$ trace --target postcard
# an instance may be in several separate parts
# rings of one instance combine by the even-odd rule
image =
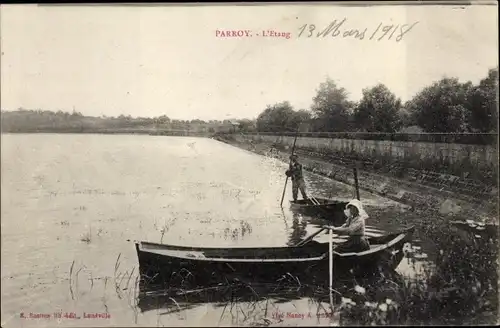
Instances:
[[[497,324],[498,316],[498,3],[446,1],[354,2],[304,3],[193,3],[41,5],[15,4],[1,5],[1,327],[270,326],[347,326]]]

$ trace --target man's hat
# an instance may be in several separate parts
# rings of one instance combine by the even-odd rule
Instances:
[[[291,154],[293,155],[289,155],[291,156],[288,158],[293,159],[295,158],[296,159],[299,157],[295,154]]]

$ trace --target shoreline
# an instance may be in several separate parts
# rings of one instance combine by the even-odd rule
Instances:
[[[392,200],[410,207],[410,212],[417,214],[428,213],[449,221],[472,220],[481,222],[498,224],[498,204],[491,204],[491,198],[496,200],[497,196],[492,194],[490,199],[484,199],[456,193],[443,187],[441,189],[412,181],[392,177],[365,170],[358,169],[359,188],[369,192]],[[305,170],[354,187],[354,182],[352,166],[334,164],[306,153],[297,152]],[[216,136],[214,139],[232,146],[264,156],[271,156],[286,163],[289,153],[267,144],[254,142],[241,142]]]
[[[1,131],[1,134],[13,134],[11,135],[20,134],[95,134],[100,135],[98,134],[135,135],[165,136],[197,136],[211,138],[214,134],[210,132],[181,130],[157,130],[151,129],[147,130],[135,129],[127,129],[117,129],[95,130],[90,129],[86,130],[59,130],[53,131],[47,130],[25,131]]]

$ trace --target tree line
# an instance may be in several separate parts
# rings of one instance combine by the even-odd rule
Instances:
[[[170,119],[167,115],[163,115],[155,117],[135,117],[122,115],[115,117],[103,115],[99,117],[85,116],[75,110],[71,113],[59,110],[55,111],[36,109],[36,110],[20,108],[15,111],[1,111],[1,119],[2,132],[96,132],[110,130],[130,129],[138,131],[142,129],[177,130],[214,133],[220,131],[230,132],[238,126],[232,120],[212,120],[206,121],[198,119],[184,120]],[[244,123],[251,120],[239,120]]]
[[[297,110],[287,101],[269,105],[254,119],[224,120],[179,120],[171,119],[166,115],[151,118],[126,116],[110,117],[105,116],[97,117],[85,116],[75,111],[71,113],[60,111],[19,109],[12,112],[2,111],[2,132],[22,132],[39,131],[119,129],[124,128],[140,129],[151,128],[160,129],[201,131],[210,133],[222,131],[256,132],[295,132],[300,125],[302,131],[326,132],[411,133],[496,133],[498,118],[498,67],[489,70],[487,75],[476,86],[470,81],[463,83],[456,78],[445,77],[424,88],[411,99],[404,103],[382,83],[362,90],[362,98],[356,102],[350,100],[347,91],[330,78],[320,84],[317,89],[310,108]]]
[[[498,67],[489,70],[487,75],[476,85],[469,81],[462,84],[457,78],[445,77],[424,88],[411,99],[404,103],[382,83],[362,90],[362,97],[358,102],[350,101],[347,91],[330,78],[320,84],[309,110],[302,109],[296,110],[286,101],[267,106],[256,119],[255,129],[260,132],[276,132],[295,131],[301,124],[301,130],[320,132],[344,132],[395,133],[399,132],[454,133],[496,133],[498,118]]]

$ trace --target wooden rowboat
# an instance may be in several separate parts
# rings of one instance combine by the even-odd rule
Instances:
[[[175,285],[204,286],[224,283],[236,277],[242,277],[255,281],[276,281],[288,274],[298,278],[316,276],[324,283],[329,271],[329,243],[311,240],[301,246],[257,248],[214,248],[178,246],[136,241],[135,245],[142,279],[150,284],[169,286]],[[369,238],[371,246],[369,250],[357,253],[338,253],[333,250],[334,270],[335,275],[349,274],[353,272],[367,272],[372,268],[379,268],[396,269],[403,257],[403,245],[411,240],[414,230],[414,226],[402,231],[381,236]]]
[[[330,221],[334,224],[343,224],[347,218],[344,212],[349,201],[337,199],[338,200],[329,199],[318,197],[310,197],[307,199],[298,200],[294,201],[290,201],[290,207],[292,210],[299,211],[308,216],[313,216]],[[356,197],[359,201],[360,198],[357,167],[353,167]]]
[[[316,217],[330,221],[335,224],[340,224],[344,223],[347,218],[344,213],[346,206],[349,202],[342,200],[335,200],[315,197],[311,197],[305,200],[303,199],[295,201],[290,201],[290,206],[291,210],[299,212],[306,215]]]

